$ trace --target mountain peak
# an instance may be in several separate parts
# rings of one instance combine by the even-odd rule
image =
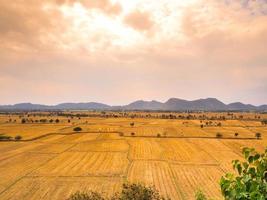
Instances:
[[[167,100],[167,101],[163,103],[155,100],[148,101],[142,100],[138,100],[124,106],[111,106],[106,104],[94,102],[76,103],[62,103],[57,105],[51,106],[38,104],[26,103],[22,103],[11,105],[0,106],[0,110],[113,110],[111,109],[118,110],[148,110],[171,111],[190,111],[188,110],[195,111],[248,111],[252,110],[267,111],[267,105],[256,106],[249,104],[244,104],[240,102],[235,102],[227,105],[222,102],[216,98],[209,98],[193,100],[190,101],[182,99],[176,98],[171,98]]]

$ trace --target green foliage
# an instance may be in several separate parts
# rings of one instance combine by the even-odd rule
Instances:
[[[208,200],[204,193],[203,193],[200,189],[196,191],[195,195],[195,199],[198,200]]]
[[[140,184],[133,184],[125,183],[127,184],[123,184],[123,187],[121,192],[116,194],[109,199],[112,200],[165,200],[165,198],[161,196],[157,190],[153,187],[148,187],[144,185]],[[67,200],[108,200],[109,198],[104,197],[99,193],[90,191],[89,193],[85,193],[77,192],[71,195]]]
[[[0,134],[0,140],[11,140],[13,138],[11,136],[7,136],[3,134]]]
[[[255,151],[255,149],[249,148],[244,148],[243,153],[245,160],[244,162],[237,160],[232,161],[233,167],[237,172],[237,176],[229,173],[222,177],[220,181],[221,190],[224,197],[228,200],[263,200],[267,199],[267,147],[265,152],[261,154]]]
[[[140,184],[130,184],[126,183],[128,184],[123,184],[123,187],[121,193],[117,194],[113,197],[110,199],[115,200],[164,200],[165,198],[161,196],[157,190],[153,187],[150,186],[148,187],[144,185]]]
[[[67,200],[106,200],[97,192],[93,192],[91,191],[87,193],[77,192],[71,195]]]
[[[82,128],[80,127],[75,127],[73,130],[76,132],[82,131]]]

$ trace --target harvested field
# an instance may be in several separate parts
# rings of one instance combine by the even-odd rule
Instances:
[[[128,139],[128,141],[130,145],[130,150],[129,154],[131,159],[134,160],[160,160],[162,156],[163,149],[158,142],[160,140],[154,139],[140,138],[134,139],[130,138],[132,139]]]
[[[23,177],[27,175],[37,168],[44,164],[52,158],[54,157],[54,155],[46,154],[26,153],[23,153],[16,155],[4,160],[1,160],[0,164],[0,168],[1,172],[5,172],[1,174],[0,185],[2,189],[6,189],[13,184],[18,180]]]
[[[28,123],[24,124],[17,122],[8,123],[9,117],[1,115],[0,120],[0,133],[14,137],[18,133],[25,139],[36,138],[31,141],[0,141],[0,170],[5,173],[0,174],[0,193],[1,199],[47,199],[64,200],[72,193],[78,190],[87,191],[91,189],[96,190],[109,196],[120,190],[122,184],[126,181],[153,184],[163,195],[172,199],[183,200],[193,199],[195,191],[200,187],[212,199],[221,199],[218,182],[223,174],[233,171],[231,161],[235,159],[242,159],[242,148],[246,146],[255,148],[262,152],[267,145],[267,126],[263,126],[259,121],[247,120],[212,120],[211,126],[205,124],[211,120],[202,120],[142,118],[105,118],[89,117],[85,118],[49,117],[54,120],[60,118],[60,123],[32,124]],[[82,128],[82,132],[73,132],[73,128],[78,126]],[[255,133],[261,133],[262,139],[256,140]],[[218,132],[222,134],[222,138],[215,138]],[[19,120],[19,117],[15,115],[10,118]],[[151,114],[151,116],[160,116],[160,114]],[[247,118],[252,116],[243,114]],[[139,115],[146,115],[144,112]],[[204,124],[203,129],[200,124]],[[222,125],[217,126],[218,122]]]
[[[195,199],[194,195],[196,190],[201,189],[209,198],[220,199],[221,195],[218,181],[220,178],[224,173],[218,167],[214,166],[199,166],[185,165],[187,166],[179,165],[171,165],[177,185],[178,185],[181,191],[183,191],[183,199],[193,200]]]
[[[121,139],[122,140],[94,140],[90,142],[86,142],[80,143],[76,145],[72,148],[69,150],[76,152],[76,151],[81,152],[86,152],[90,151],[95,152],[127,152],[129,147],[129,146],[126,141]]]
[[[187,139],[177,140],[168,139],[164,139],[160,141],[160,143],[164,150],[163,155],[163,159],[164,159],[175,162],[187,163],[206,164],[212,164],[216,163],[213,157],[208,154],[200,148],[200,147],[193,144],[188,140]]]
[[[126,153],[96,152],[66,152],[59,155],[55,158],[51,160],[45,165],[31,173],[31,176],[74,176],[118,176],[122,177],[126,169],[128,164],[127,155]]]
[[[77,191],[97,191],[106,196],[111,196],[115,192],[120,191],[122,183],[122,179],[117,177],[24,177],[15,184],[10,187],[8,191],[3,192],[1,195],[1,200],[14,200],[21,199],[34,200],[38,199],[42,200],[61,199],[65,199],[69,197],[73,193]]]
[[[166,197],[170,197],[172,199],[182,199],[182,195],[180,191],[175,182],[174,175],[173,177],[172,171],[167,162],[159,161],[134,161],[130,167],[129,169],[128,176],[128,181],[133,182],[138,182],[143,183],[149,185],[154,185],[160,192],[160,193]]]
[[[52,124],[3,124],[1,125],[0,126],[0,133],[3,134],[14,137],[18,135],[22,136],[23,139],[29,139],[43,135],[49,133],[53,133],[58,132],[63,128],[67,126],[63,125],[57,124],[50,125]]]

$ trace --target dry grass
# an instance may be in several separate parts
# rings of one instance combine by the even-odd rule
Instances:
[[[213,166],[208,166],[176,165],[172,165],[172,167],[174,174],[175,179],[180,188],[181,191],[183,191],[183,199],[194,200],[194,195],[196,190],[200,189],[210,198],[216,199],[220,199],[221,197],[218,181],[223,174],[219,167]]]
[[[153,185],[158,189],[161,194],[172,199],[182,199],[182,195],[179,189],[179,187],[175,182],[175,178],[174,178],[172,170],[167,162],[159,161],[134,161],[130,167],[128,175],[128,181],[133,182],[138,182],[143,183],[149,185]]]
[[[66,127],[65,125],[61,124],[19,124],[21,123],[11,124],[6,123],[1,125],[0,126],[0,133],[14,137],[17,135],[21,135],[23,138],[24,139],[28,139],[36,137],[49,133],[53,133],[60,132],[61,129]]]
[[[51,133],[55,135],[50,135],[37,140],[25,142],[0,142],[0,168],[1,172],[0,179],[0,193],[1,199],[52,199],[59,200],[64,199],[77,190],[86,191],[91,189],[96,190],[109,196],[120,189],[122,183],[126,181],[137,182],[152,184],[164,195],[173,199],[184,200],[193,199],[195,190],[201,187],[210,198],[221,199],[218,182],[223,173],[232,171],[231,160],[236,159],[241,159],[241,149],[246,146],[253,147],[261,151],[267,146],[267,126],[262,126],[259,121],[254,121],[254,115],[250,113],[242,113],[243,117],[250,120],[213,120],[214,124],[221,122],[221,128],[215,125],[199,127],[208,120],[179,120],[144,118],[108,118],[88,117],[79,119],[75,117],[68,123],[69,118],[52,116],[47,118],[60,119],[60,123],[34,124],[21,124],[18,116],[0,115],[0,134],[13,136],[20,135],[25,139],[33,138]],[[262,134],[262,140],[238,140],[234,138],[243,138],[254,137],[258,131]],[[229,137],[234,139],[218,139],[214,138],[219,131],[225,137]],[[82,133],[73,133],[73,128],[77,126],[83,127]],[[204,113],[208,116],[221,116],[223,113]],[[18,119],[17,123],[7,123],[9,118]],[[150,113],[152,117],[159,116],[163,113]],[[34,119],[43,118],[35,115]],[[139,112],[140,116],[148,114]],[[187,115],[187,113],[179,113],[178,115]],[[267,117],[267,115],[261,115],[261,118]],[[194,115],[203,115],[198,112]],[[240,112],[233,115],[239,116]],[[129,125],[134,121],[134,126]],[[135,136],[130,136],[133,131]],[[233,135],[238,132],[238,137]]]
[[[128,164],[127,156],[125,153],[103,152],[64,152],[53,159],[40,168],[34,171],[31,175],[34,176],[78,176],[76,177],[83,176],[122,176],[126,169]]]

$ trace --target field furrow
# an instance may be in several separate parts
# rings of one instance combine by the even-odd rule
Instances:
[[[176,186],[174,178],[167,162],[161,161],[133,161],[133,162],[130,167],[127,180],[130,182],[136,182],[143,183],[149,185],[154,186],[158,189],[160,193],[166,197],[170,197],[172,199],[182,199],[182,196],[179,191],[179,188]]]
[[[36,170],[30,176],[121,176],[125,173],[128,162],[126,153],[100,152],[66,152],[59,155],[55,158],[47,163],[47,164]]]
[[[175,179],[184,196],[184,199],[189,200],[194,200],[195,198],[195,192],[199,189],[200,189],[205,192],[206,195],[210,198],[220,199],[222,198],[220,193],[219,186],[219,182],[220,178],[223,174],[223,173],[220,169],[220,168],[212,166],[194,166],[189,165],[185,166],[181,165],[171,165],[171,167],[174,172]]]

